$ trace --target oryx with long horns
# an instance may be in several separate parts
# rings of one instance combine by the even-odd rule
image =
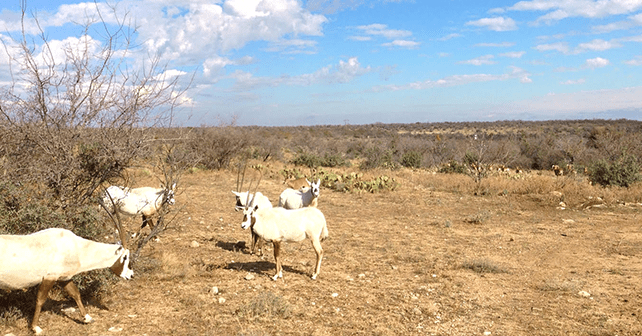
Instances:
[[[59,228],[52,228],[26,235],[0,235],[0,288],[7,290],[25,289],[40,284],[37,295],[36,306],[31,326],[32,331],[38,334],[43,331],[38,325],[39,318],[42,306],[47,299],[49,291],[56,282],[60,282],[69,295],[76,301],[85,323],[93,322],[92,318],[87,312],[82,302],[79,290],[72,280],[74,275],[91,270],[109,268],[117,275],[125,279],[130,279],[133,275],[133,271],[130,267],[130,251],[122,245],[125,241],[125,236],[120,224],[116,222],[121,242],[117,244],[102,243],[82,238],[68,230]]]

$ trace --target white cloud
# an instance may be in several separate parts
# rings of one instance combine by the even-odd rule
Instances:
[[[317,42],[312,40],[296,39],[279,39],[281,40],[270,42],[269,47],[264,50],[271,52],[282,52],[288,54],[296,54],[301,53],[312,54],[317,53],[315,49]]]
[[[636,36],[632,36],[628,37],[620,38],[617,40],[624,42],[642,42],[642,35],[638,35]]]
[[[582,91],[570,93],[558,94],[553,94],[535,97],[531,99],[506,105],[506,110],[511,111],[523,111],[527,113],[535,113],[541,118],[554,118],[559,119],[563,113],[567,113],[575,115],[579,112],[584,113],[595,113],[618,110],[631,110],[640,111],[640,106],[642,106],[642,87],[630,87],[622,89],[609,89],[590,91]]]
[[[591,59],[587,59],[585,65],[590,68],[592,69],[604,67],[610,64],[610,61],[606,59],[599,57]]]
[[[215,55],[205,60],[202,65],[203,71],[204,76],[208,77],[212,77],[222,75],[224,68],[229,65],[245,65],[253,63],[254,59],[250,56],[246,56],[236,60],[231,60],[227,58],[218,56]]]
[[[503,81],[513,79],[517,79],[522,83],[531,83],[532,81],[529,73],[522,69],[517,67],[509,67],[510,71],[501,75],[482,74],[458,75],[448,76],[435,81],[429,80],[410,83],[402,85],[393,85],[377,86],[372,89],[375,91],[390,91],[413,90],[422,90],[443,87],[448,87],[464,85],[474,83],[496,81]]]
[[[642,56],[636,56],[636,57],[630,60],[624,61],[625,64],[633,66],[642,66]]]
[[[394,40],[394,41],[387,43],[382,44],[382,46],[387,47],[396,47],[411,48],[415,48],[421,44],[418,42],[406,40]]]
[[[534,0],[530,1],[519,1],[514,5],[505,9],[516,11],[543,11],[548,12],[537,19],[534,23],[545,23],[549,24],[563,19],[572,17],[601,18],[614,15],[621,15],[635,12],[642,8],[642,2],[637,0]]]
[[[48,50],[44,51],[40,48],[34,55],[35,60],[39,66],[44,67],[51,65],[63,66],[67,62],[69,57],[80,59],[83,58],[82,54],[87,53],[90,55],[98,55],[100,52],[101,42],[94,39],[90,36],[84,35],[79,38],[75,37],[69,37],[63,40],[51,40],[48,44]]]
[[[580,43],[576,49],[576,53],[582,52],[587,50],[594,51],[603,51],[608,50],[614,48],[623,47],[620,43],[616,41],[607,41],[599,39],[595,39],[587,43]]]
[[[517,25],[514,20],[510,18],[498,17],[491,18],[484,18],[474,21],[470,21],[465,24],[466,25],[482,27],[485,27],[490,30],[497,31],[511,31],[517,29]]]
[[[585,83],[585,79],[581,78],[583,79],[573,80],[569,80],[562,82],[560,82],[560,84],[565,85],[574,85],[583,84]]]
[[[494,57],[493,55],[485,55],[469,60],[468,60],[457,62],[460,64],[468,64],[477,66],[484,65],[491,65],[497,63],[491,59],[495,58]]]
[[[229,76],[236,80],[233,90],[242,92],[263,87],[274,87],[282,85],[299,86],[308,86],[318,84],[324,84],[347,83],[358,77],[374,71],[370,66],[362,67],[357,57],[352,57],[346,61],[340,60],[338,64],[330,65],[324,67],[312,73],[293,76],[284,75],[278,78],[264,77],[255,77],[249,73],[241,71],[237,71]]]
[[[591,29],[593,33],[597,33],[598,34],[603,33],[607,33],[618,30],[623,30],[631,28],[634,26],[631,21],[617,21],[619,22],[615,22],[604,25],[593,26]]]
[[[59,27],[71,22],[82,24],[92,22],[98,22],[101,20],[109,24],[117,24],[118,21],[114,12],[114,9],[105,3],[95,2],[83,2],[85,3],[69,4],[63,4],[59,6],[57,11],[52,15],[48,15],[44,16],[42,21],[43,27],[55,26]]]
[[[359,26],[356,28],[361,31],[367,35],[378,36],[382,36],[388,39],[396,39],[411,36],[412,32],[405,30],[389,29],[387,25],[383,24],[372,24]]]
[[[480,43],[473,45],[476,47],[511,47],[515,45],[515,43],[511,42],[503,42],[499,43]]]
[[[535,49],[542,52],[547,51],[557,51],[565,54],[569,53],[569,47],[567,43],[565,42],[556,42],[558,43],[536,45]]]
[[[520,52],[511,52],[501,53],[498,55],[502,57],[513,58],[520,58],[527,52],[523,51],[518,51]]]
[[[227,0],[223,4],[204,2],[175,1],[170,5],[166,5],[162,2],[142,2],[131,0],[124,0],[119,4],[129,9],[135,18],[139,33],[138,39],[143,42],[150,54],[162,54],[168,59],[175,59],[188,55],[193,58],[206,58],[213,54],[219,54],[244,47],[248,43],[254,41],[269,41],[281,46],[286,39],[300,40],[302,35],[321,36],[323,26],[328,20],[322,15],[313,14],[301,7],[301,2],[294,0],[266,1],[250,0]]]
[[[446,41],[455,38],[461,37],[464,36],[458,33],[451,33],[436,40],[442,41]]]
[[[372,40],[372,37],[368,36],[349,36],[348,38],[349,40],[358,41],[368,41]]]

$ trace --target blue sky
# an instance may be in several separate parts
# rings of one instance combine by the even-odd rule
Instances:
[[[139,58],[159,55],[173,75],[192,81],[175,119],[182,125],[213,125],[236,118],[238,125],[301,125],[469,121],[622,118],[642,120],[642,0],[542,0],[520,1],[318,0],[229,0],[225,1],[175,0],[124,0],[112,3],[120,15],[127,13],[139,30],[135,36]],[[36,12],[49,41],[68,41],[71,36],[80,37],[74,23],[95,12],[96,4],[61,0],[34,1],[27,0],[28,13]],[[4,0],[0,12],[0,37],[8,46],[19,31],[20,0]],[[7,65],[6,51],[0,53],[0,68]],[[7,84],[6,71],[0,71],[0,83]]]

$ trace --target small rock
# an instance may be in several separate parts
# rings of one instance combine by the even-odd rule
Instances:
[[[110,327],[108,330],[108,331],[113,332],[119,332],[123,330],[123,328],[121,327]]]
[[[333,293],[331,296],[334,298],[338,297],[340,295],[337,293]]]
[[[226,301],[226,299],[222,297],[218,298],[218,303],[221,304],[225,303]]]
[[[210,289],[210,293],[216,295],[220,292],[219,291],[218,287],[214,286]]]
[[[252,273],[248,273],[245,277],[245,280],[251,280],[255,279],[255,277]]]
[[[72,313],[76,312],[76,309],[73,307],[70,307],[62,309],[63,312],[68,313]]]
[[[7,333],[9,334],[5,334],[4,336],[15,336],[15,334],[11,333]]]
[[[363,274],[359,274],[358,277],[361,278],[365,278],[366,275],[362,273]]]
[[[492,334],[490,331],[485,331],[483,334],[483,335],[488,336]]]
[[[581,291],[577,293],[579,294],[578,295],[582,296],[583,297],[590,297],[591,295],[591,294],[585,291]]]
[[[572,224],[576,223],[575,220],[571,219],[564,219],[563,222],[565,224]]]
[[[197,241],[193,241],[190,243],[190,247],[194,248],[198,248],[200,245]]]
[[[416,307],[415,307],[412,312],[413,312],[414,315],[422,315],[422,313],[421,309],[420,309]]]

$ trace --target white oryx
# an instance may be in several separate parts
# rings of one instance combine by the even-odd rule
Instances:
[[[259,192],[252,194],[248,192],[240,192],[232,191],[236,198],[236,202],[235,211],[243,211],[247,204],[250,203],[254,204],[260,208],[272,208],[273,206],[268,197]],[[262,243],[257,235],[252,231],[251,234],[251,240],[250,253],[255,254],[262,255]]]
[[[39,318],[42,306],[47,299],[49,291],[56,282],[61,282],[64,288],[75,301],[84,317],[84,324],[94,321],[88,313],[82,303],[79,290],[71,279],[74,275],[91,270],[109,268],[117,275],[128,280],[133,276],[133,270],[129,267],[130,251],[119,244],[109,244],[97,242],[79,237],[69,230],[57,228],[51,228],[27,235],[0,235],[0,288],[7,290],[25,289],[40,284],[37,295],[35,311],[31,325],[32,332],[38,334],[43,331],[38,325]],[[122,234],[119,239],[124,242]]]
[[[131,189],[117,186],[111,186],[107,188],[103,197],[102,201],[108,211],[113,212],[118,210],[118,213],[133,217],[138,215],[142,215],[142,224],[138,232],[148,224],[153,229],[154,225],[151,216],[155,215],[160,209],[163,204],[174,205],[175,201],[174,194],[175,196],[176,183],[173,183],[171,188],[165,188],[161,183],[161,188],[144,187]]]
[[[289,188],[282,192],[279,198],[279,202],[278,206],[288,209],[296,209],[304,207],[317,207],[318,203],[318,199],[320,192],[320,179],[318,179],[316,183],[305,180],[310,184],[310,188],[305,191],[297,190]]]
[[[273,206],[268,197],[264,195],[260,192],[257,192],[253,194],[248,192],[240,192],[232,191],[236,198],[236,202],[235,211],[241,211],[247,206],[248,202],[257,205],[261,208],[272,208]]]
[[[276,265],[276,273],[271,279],[276,280],[282,276],[281,242],[299,242],[309,237],[317,256],[315,268],[311,278],[315,280],[319,273],[323,255],[323,250],[320,242],[329,236],[325,217],[321,211],[316,208],[312,207],[290,210],[281,207],[269,208],[261,208],[250,203],[245,207],[243,221],[241,225],[243,229],[251,228],[252,232],[267,241],[273,243],[274,247],[274,254]]]

